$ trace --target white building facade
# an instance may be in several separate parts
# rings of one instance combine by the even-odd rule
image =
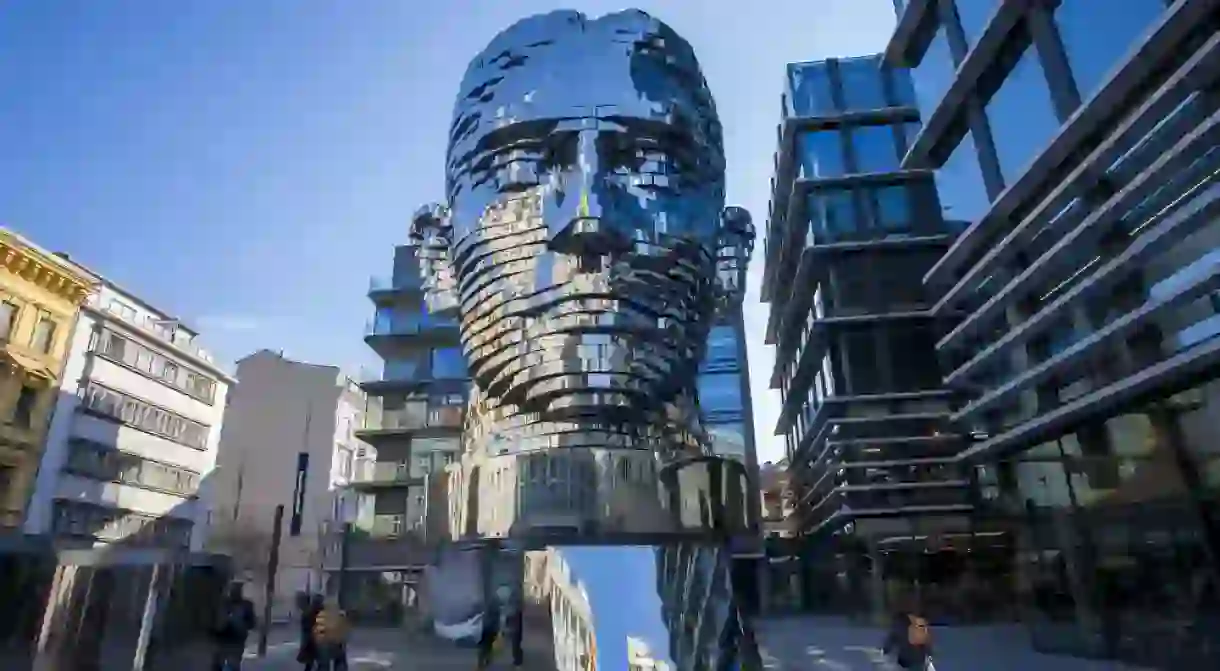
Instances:
[[[258,561],[265,563],[277,505],[285,506],[279,569],[276,582],[276,612],[289,610],[291,599],[297,591],[321,591],[324,554],[331,548],[341,523],[371,516],[372,510],[359,511],[355,494],[348,486],[358,473],[369,469],[376,458],[373,449],[353,436],[364,420],[365,393],[337,367],[296,361],[264,349],[239,361],[220,447],[214,492],[219,502],[213,519],[214,543],[209,549],[234,554],[239,567],[258,583],[263,578]],[[261,597],[261,590],[255,590],[250,597]]]
[[[27,533],[50,534],[59,546],[82,547],[112,544],[202,549],[211,507],[207,482],[214,467],[231,379],[196,342],[197,332],[102,277],[98,290],[87,300],[73,333],[63,378],[25,526]]]

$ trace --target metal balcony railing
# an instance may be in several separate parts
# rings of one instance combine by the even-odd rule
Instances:
[[[433,428],[446,428],[461,429],[464,417],[464,408],[460,406],[445,406],[433,408],[423,412],[415,409],[399,410],[379,410],[370,404],[365,420],[364,430],[374,431],[385,430],[419,430]]]
[[[367,484],[376,483],[391,483],[405,482],[411,479],[409,464],[405,462],[382,462],[380,463],[365,463],[356,469],[350,482]]]
[[[440,329],[449,329],[457,327],[457,321],[451,318],[432,315],[423,316],[417,315],[392,319],[378,317],[365,323],[365,336],[406,335],[416,335]]]
[[[86,302],[90,307],[104,311],[137,328],[199,359],[210,363],[214,362],[212,355],[194,342],[194,334],[185,329],[179,331],[179,322],[174,319],[155,319],[151,316],[140,317],[132,311],[125,311],[117,304],[113,302],[105,306],[101,305],[101,299],[96,293]]]
[[[422,279],[418,277],[389,277],[378,275],[374,275],[369,278],[369,292],[382,291],[392,291],[406,289],[417,289],[422,288]]]
[[[372,524],[367,531],[370,537],[377,538],[391,538],[422,537],[424,521],[421,517],[410,517],[406,515],[375,515]]]

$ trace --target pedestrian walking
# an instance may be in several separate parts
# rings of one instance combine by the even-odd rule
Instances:
[[[346,671],[348,667],[347,661],[347,644],[349,633],[349,627],[346,614],[332,598],[327,598],[314,619],[312,633],[316,648],[317,659],[316,664],[317,671]]]
[[[489,669],[494,653],[494,647],[501,630],[502,605],[498,596],[494,596],[485,603],[482,621],[481,632],[477,647],[477,669]]]
[[[299,626],[300,630],[300,642],[297,659],[303,666],[304,671],[316,671],[318,659],[318,648],[313,632],[318,615],[322,612],[324,605],[324,598],[319,594],[305,595],[300,608]]]
[[[927,619],[912,611],[901,611],[895,615],[883,646],[883,651],[899,668],[918,671],[935,671],[932,661],[931,631]]]
[[[256,628],[257,622],[252,602],[244,597],[242,583],[233,583],[221,607],[218,620],[213,630],[213,634],[216,646],[213,659],[213,671],[240,671],[246,645],[250,632]]]
[[[478,644],[477,669],[488,669],[494,656],[497,641],[505,642],[510,648],[514,667],[521,667],[523,663],[523,650],[522,645],[524,622],[522,607],[514,602],[512,589],[502,585],[497,589],[495,595],[486,603],[482,623],[482,630]]]

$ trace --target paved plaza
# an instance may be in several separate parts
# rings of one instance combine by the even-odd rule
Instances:
[[[881,658],[882,629],[849,624],[841,618],[808,616],[767,619],[759,624],[759,640],[766,671],[869,671],[894,668]],[[958,671],[984,668],[991,671],[1139,671],[1135,668],[1108,662],[1041,654],[1030,649],[1023,633],[1009,626],[956,628],[943,627],[936,630],[936,664],[938,671]],[[349,650],[350,671],[443,671],[474,668],[475,652],[410,628],[366,628],[354,630]],[[272,633],[267,657],[259,660],[252,647],[247,653],[244,671],[299,671],[300,666],[295,660],[297,645],[294,628],[283,628]],[[555,671],[546,651],[527,650],[526,671]],[[512,669],[506,651],[501,651],[493,669]]]
[[[840,618],[802,616],[766,619],[759,623],[759,641],[765,668],[769,671],[868,671],[894,668],[882,659],[880,648],[884,637],[884,629],[851,624]],[[937,671],[972,671],[979,668],[994,671],[1142,671],[1136,668],[1106,661],[1099,661],[1037,653],[1029,647],[1027,636],[1016,627],[995,626],[957,628],[943,627],[934,630],[936,652],[934,659]]]
[[[464,648],[410,628],[365,628],[353,630],[349,647],[349,671],[430,671],[469,670],[475,668],[476,654],[473,648]],[[287,628],[271,633],[267,657],[259,659],[253,647],[247,650],[243,671],[300,671],[301,665],[295,659],[298,644],[295,628]],[[549,665],[539,663],[539,651],[526,649],[526,665],[519,668],[529,671],[553,671],[553,661]],[[492,669],[512,669],[507,650],[500,650]]]

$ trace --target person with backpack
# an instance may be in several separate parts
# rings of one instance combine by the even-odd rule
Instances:
[[[932,661],[932,652],[930,626],[927,619],[911,611],[899,611],[895,615],[883,646],[883,651],[899,668],[920,671],[935,671]]]
[[[213,668],[217,671],[240,671],[248,636],[257,626],[257,620],[252,602],[244,597],[242,583],[232,583],[222,605],[219,620],[214,630],[216,648]]]
[[[318,615],[324,610],[324,598],[320,593],[311,595],[303,595],[299,622],[300,630],[300,644],[297,657],[297,661],[303,665],[303,671],[316,671],[318,660],[318,647],[313,633]]]
[[[334,600],[328,598],[315,617],[312,632],[316,654],[316,671],[347,671],[347,656],[346,647],[349,631],[347,616]]]

